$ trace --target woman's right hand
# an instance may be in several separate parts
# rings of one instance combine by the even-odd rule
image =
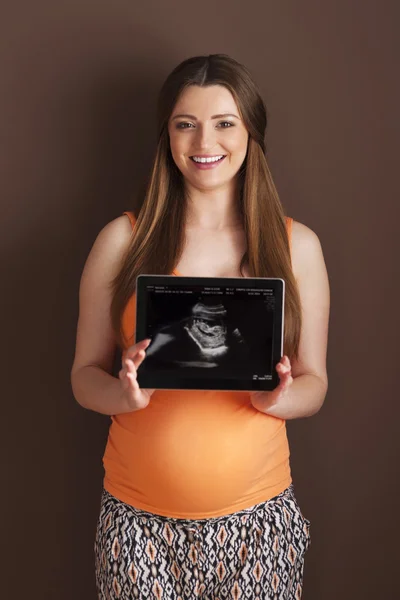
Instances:
[[[122,397],[131,411],[134,411],[146,408],[150,401],[151,396],[155,390],[153,389],[140,389],[137,380],[137,369],[143,361],[145,357],[145,351],[151,340],[145,339],[131,346],[124,352],[122,362],[122,368],[119,372],[119,378],[121,382],[122,390]]]

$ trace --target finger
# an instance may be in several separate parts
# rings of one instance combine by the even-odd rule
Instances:
[[[144,350],[141,350],[138,355],[136,362],[135,360],[135,366],[137,370],[145,358],[146,354]]]
[[[291,366],[290,360],[288,356],[287,355],[283,355],[280,361],[280,364],[283,364],[285,366]]]
[[[287,367],[291,368],[291,364],[290,360],[287,355],[284,355],[281,359],[278,364],[280,364],[287,368]]]
[[[124,380],[128,371],[127,367],[124,365],[119,372],[119,376],[121,380]]]
[[[133,361],[129,360],[126,361],[127,365],[127,369],[126,378],[134,391],[138,391],[139,389],[139,385],[137,381],[137,372],[134,364]]]
[[[138,368],[143,361],[145,357],[145,351],[143,350],[139,350],[139,351],[137,354],[130,358],[126,358],[125,361],[132,361],[135,366],[136,369],[139,369]]]
[[[135,375],[129,372],[128,372],[126,376],[126,377],[130,384],[133,392],[138,392],[140,388]]]
[[[132,353],[135,354],[139,351],[143,349],[147,348],[151,341],[150,337],[145,339],[140,341],[134,344],[127,349],[125,353],[125,356],[130,356]]]
[[[286,386],[291,384],[292,380],[293,380],[291,374],[291,369],[290,367],[286,367],[280,363],[279,362],[276,368],[276,369],[278,373],[280,381],[279,387],[283,388],[287,387]]]
[[[132,359],[126,359],[125,362],[126,369],[127,371],[127,375],[129,374],[134,376],[137,377],[137,372],[136,368],[135,363]]]
[[[123,364],[124,359],[128,358],[133,359],[141,350],[145,350],[147,348],[151,341],[150,339],[145,339],[131,346],[124,351],[122,355],[122,362]]]
[[[283,375],[284,374],[291,372],[291,367],[285,365],[281,362],[277,364],[276,369],[278,372],[278,373]]]

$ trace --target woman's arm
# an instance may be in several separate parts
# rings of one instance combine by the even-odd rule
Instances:
[[[122,258],[131,238],[132,229],[127,216],[120,216],[107,224],[99,233],[87,258],[80,281],[79,300],[79,316],[77,328],[75,356],[71,372],[71,384],[75,399],[82,407],[107,415],[112,415],[131,411],[124,398],[120,379],[113,377],[111,373],[116,345],[109,314],[111,298],[110,282],[120,267]]]
[[[71,382],[74,396],[78,403],[83,407],[98,413],[110,416],[133,411],[129,407],[123,396],[120,379],[116,378],[97,365],[86,365],[74,370],[71,375]]]
[[[310,416],[318,412],[324,401],[328,387],[328,380],[326,366],[330,296],[328,276],[319,237],[308,227],[295,221],[292,232],[292,266],[298,284],[302,309],[302,326],[298,360],[291,362],[287,359],[283,360],[277,369],[282,383],[273,392],[258,392],[251,395],[253,406],[264,413],[284,419],[291,419]]]

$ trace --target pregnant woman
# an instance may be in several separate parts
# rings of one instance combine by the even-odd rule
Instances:
[[[191,57],[174,68],[161,88],[158,104],[158,136],[153,165],[142,207],[135,215],[130,210],[111,221],[99,232],[85,264],[80,285],[80,305],[75,354],[71,377],[74,396],[81,406],[112,417],[103,460],[105,475],[95,540],[95,567],[98,599],[213,600],[250,598],[254,600],[299,600],[302,594],[304,558],[310,542],[310,522],[303,516],[295,497],[290,467],[286,420],[314,415],[323,404],[327,390],[326,356],[329,312],[329,284],[319,237],[307,226],[285,216],[265,156],[266,107],[247,68],[225,54]],[[145,360],[149,339],[135,343],[135,284],[140,273],[214,277],[280,277],[286,282],[284,355],[277,367],[280,383],[272,392],[182,391],[139,389],[136,370]],[[217,321],[204,306],[198,306],[179,338],[197,348],[204,348],[214,326],[225,336],[223,307]],[[116,345],[122,349],[122,365],[117,378],[111,375]]]

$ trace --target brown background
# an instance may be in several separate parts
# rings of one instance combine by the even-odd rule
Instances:
[[[82,409],[73,399],[69,378],[74,353],[79,281],[84,262],[97,233],[109,221],[131,207],[131,199],[151,161],[155,138],[155,98],[162,81],[174,66],[191,55],[225,52],[247,65],[259,85],[270,115],[267,136],[268,159],[287,214],[315,229],[321,240],[329,273],[332,298],[328,363],[330,387],[325,405],[317,416],[288,423],[294,482],[303,513],[312,521],[312,543],[306,558],[304,600],[397,598],[399,539],[397,458],[399,454],[397,371],[398,347],[398,215],[399,79],[398,2],[320,0],[174,2],[173,8],[161,0],[127,1],[60,1],[3,3],[0,34],[1,78],[1,257],[7,282],[2,289],[3,345],[2,401],[1,594],[3,598],[53,600],[95,600],[93,545],[103,474],[101,461],[109,418]]]

